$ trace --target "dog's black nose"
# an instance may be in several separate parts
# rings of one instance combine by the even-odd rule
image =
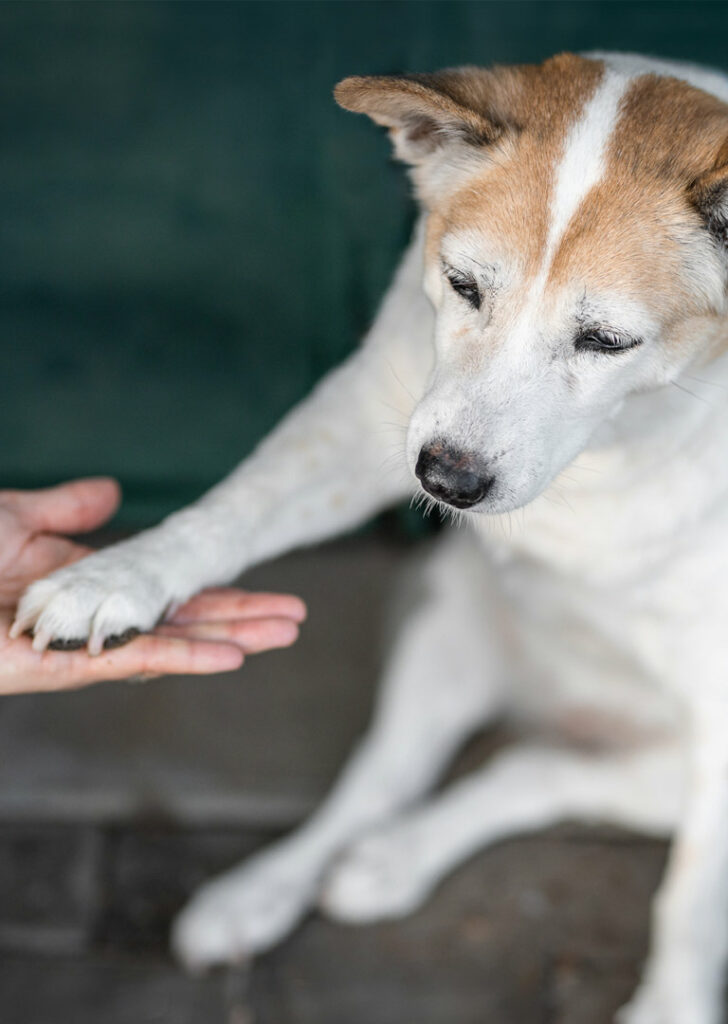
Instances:
[[[469,508],[479,503],[486,495],[494,483],[494,478],[488,471],[486,463],[478,455],[451,448],[439,441],[422,447],[415,468],[415,472],[424,490],[439,500],[458,508]]]

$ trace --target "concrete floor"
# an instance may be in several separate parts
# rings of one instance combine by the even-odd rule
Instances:
[[[612,830],[568,826],[484,851],[446,882],[426,909],[406,921],[350,930],[313,916],[295,936],[248,971],[231,971],[196,980],[181,974],[166,952],[167,932],[172,915],[198,883],[297,823],[321,797],[367,719],[382,650],[380,638],[388,601],[406,549],[374,535],[289,557],[249,575],[246,586],[298,591],[310,602],[310,620],[297,647],[251,660],[239,675],[199,680],[169,679],[144,686],[116,684],[70,695],[5,699],[0,708],[0,992],[3,1024],[347,1024],[607,1024],[635,983],[646,945],[649,900],[664,864],[665,845]]]

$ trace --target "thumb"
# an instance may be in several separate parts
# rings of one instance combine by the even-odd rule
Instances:
[[[2,496],[14,510],[24,525],[34,532],[79,533],[93,529],[107,521],[115,511],[120,501],[120,487],[112,478],[100,478],[81,479],[49,488],[30,491],[5,492]]]

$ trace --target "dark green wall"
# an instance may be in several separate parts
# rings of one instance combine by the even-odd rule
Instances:
[[[143,522],[193,496],[224,473],[326,369],[349,352],[371,317],[409,229],[412,215],[404,173],[389,162],[388,143],[367,121],[337,110],[330,97],[333,84],[345,74],[433,69],[442,65],[537,60],[559,50],[604,47],[639,50],[727,66],[728,9],[724,3],[480,2],[413,3],[5,3],[0,6],[0,343],[2,347],[0,485],[38,485],[77,473],[118,473],[128,493],[124,521]]]

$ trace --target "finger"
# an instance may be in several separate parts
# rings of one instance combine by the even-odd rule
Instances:
[[[79,688],[98,682],[134,678],[148,678],[168,674],[211,674],[235,670],[243,663],[244,655],[239,647],[228,644],[145,636],[126,647],[106,652],[97,658],[89,658],[86,651],[34,653],[29,638],[24,637],[3,646],[0,662],[0,694],[61,691]]]
[[[224,641],[238,645],[247,653],[256,653],[273,649],[287,647],[295,642],[299,634],[298,624],[287,618],[266,617],[258,619],[200,621],[184,624],[165,624],[156,628],[155,633],[162,636],[182,638],[186,637],[211,641]]]
[[[30,491],[3,491],[0,497],[15,510],[25,526],[34,532],[80,533],[96,528],[109,519],[118,506],[120,499],[120,489],[118,483],[110,478],[88,478],[74,481],[49,488]]]
[[[192,639],[146,635],[139,637],[127,646],[103,652],[95,658],[89,658],[85,651],[71,652],[46,652],[43,656],[51,676],[55,671],[61,680],[65,679],[68,686],[82,686],[95,682],[124,679],[134,676],[156,676],[174,674],[206,675],[231,671],[240,667],[244,660],[244,653],[238,646],[228,643],[218,643]]]
[[[305,603],[297,596],[286,594],[262,593],[251,593],[234,588],[215,588],[206,590],[195,596],[175,611],[168,621],[175,623],[193,622],[200,619],[213,620],[273,617],[287,618],[300,623],[306,618],[307,610]]]
[[[51,534],[39,534],[23,547],[12,566],[12,578],[8,572],[2,582],[5,586],[11,579],[20,591],[35,580],[48,574],[61,567],[65,566],[89,553],[90,549],[77,544],[66,538]]]
[[[90,553],[91,549],[76,543],[65,537],[52,534],[41,534],[32,540],[30,544],[26,546],[28,553],[27,560],[32,563],[35,576],[40,576],[57,568],[68,564]]]

